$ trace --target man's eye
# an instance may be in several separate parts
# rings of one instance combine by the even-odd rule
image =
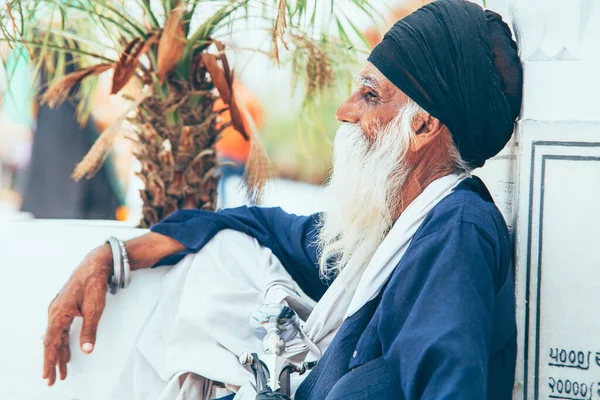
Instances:
[[[374,92],[370,91],[366,92],[365,93],[365,97],[366,101],[374,101],[378,97]]]

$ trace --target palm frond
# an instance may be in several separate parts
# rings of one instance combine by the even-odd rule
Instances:
[[[70,55],[78,68],[84,68],[100,63],[115,63],[128,43],[137,40],[144,41],[164,32],[160,41],[168,40],[171,12],[179,7],[182,13],[176,36],[184,36],[186,40],[180,55],[174,53],[165,68],[164,46],[146,46],[145,55],[130,60],[125,78],[141,75],[147,84],[153,85],[157,95],[168,96],[161,84],[169,70],[181,80],[189,80],[194,60],[217,39],[226,43],[234,32],[246,31],[263,32],[272,44],[271,57],[275,63],[291,63],[296,83],[303,82],[305,89],[305,105],[315,102],[323,91],[334,86],[339,79],[349,79],[344,68],[360,53],[369,47],[359,26],[350,18],[350,14],[361,14],[376,22],[381,22],[384,18],[378,10],[383,1],[351,0],[330,0],[326,2],[314,0],[138,0],[131,2],[112,0],[8,0],[6,9],[0,12],[0,27],[3,37],[12,47],[19,43],[31,51],[37,69],[49,66],[48,80],[54,83],[65,71],[65,56]],[[244,47],[260,54],[268,54],[263,45],[265,40],[261,39]],[[80,86],[79,100],[88,95],[93,78]],[[125,84],[125,79],[118,86]]]
[[[176,66],[185,48],[185,14],[184,5],[179,5],[171,10],[160,38],[158,49],[157,62],[157,73],[159,81],[162,85],[167,76]]]
[[[66,75],[52,85],[43,95],[41,99],[42,104],[47,104],[52,108],[66,100],[74,87],[87,77],[99,74],[113,67],[112,64],[103,63],[90,67],[84,68]]]

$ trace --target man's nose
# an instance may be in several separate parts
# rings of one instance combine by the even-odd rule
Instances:
[[[342,103],[338,108],[336,112],[336,117],[339,122],[358,123],[360,119],[359,116],[359,109],[355,102],[353,102],[351,97]]]

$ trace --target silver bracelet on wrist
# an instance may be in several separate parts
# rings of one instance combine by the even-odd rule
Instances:
[[[131,273],[128,255],[125,244],[122,240],[118,240],[122,256],[123,270],[123,283],[122,288],[124,289],[128,287],[131,281]]]
[[[124,289],[128,287],[131,279],[131,272],[126,248],[124,242],[112,236],[106,240],[111,248],[113,259],[113,274],[109,279],[108,286],[109,284],[109,292],[114,295],[121,289]]]

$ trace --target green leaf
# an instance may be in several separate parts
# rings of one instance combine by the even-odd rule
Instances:
[[[379,25],[383,21],[385,20],[385,16],[381,12],[376,9],[368,2],[364,2],[360,0],[352,0],[352,3],[360,9],[375,25]],[[367,6],[369,9],[368,11]]]
[[[347,34],[346,33],[344,28],[339,20],[340,19],[336,19],[337,29],[338,27],[338,32],[342,41],[345,43],[350,43],[350,40]]]
[[[35,82],[37,79],[40,73],[43,66],[44,56],[47,53],[48,49],[48,45],[50,40],[51,34],[49,30],[48,30],[45,35],[42,47],[40,49],[40,55],[38,58],[34,72],[33,81]],[[53,14],[51,17],[51,22],[53,18]]]
[[[88,52],[84,50],[68,47],[70,46],[64,46],[49,44],[45,45],[44,43],[36,42],[34,41],[24,40],[24,44],[36,48],[41,48],[45,46],[50,49],[52,49],[62,53],[72,53],[85,56],[89,56],[95,58],[95,59],[113,63],[117,61],[110,58],[96,53]],[[0,38],[0,42],[5,41],[9,41],[5,38]],[[14,40],[13,43],[22,43],[18,40]]]
[[[139,25],[130,18],[128,18],[126,14],[121,11],[116,9],[108,4],[101,1],[92,2],[92,0],[87,0],[92,4],[97,6],[102,7],[111,12],[116,16],[129,25],[143,38],[147,38],[148,34],[144,29],[142,25]]]
[[[290,1],[286,1],[285,5],[287,16],[291,17],[290,18],[290,20],[293,16]]]
[[[171,15],[170,14],[171,10],[175,7],[175,1],[173,0],[164,0],[164,2],[165,16]]]
[[[348,23],[351,27],[359,39],[366,47],[366,48],[370,48],[371,47],[361,31],[358,28],[351,20],[348,16],[345,16],[345,18]]]
[[[180,73],[185,73],[182,77],[187,78],[189,77],[189,66],[197,53],[195,50],[199,48],[203,48],[211,43],[210,37],[217,28],[219,24],[234,12],[250,0],[244,0],[240,2],[229,3],[217,11],[201,25],[197,29],[190,37],[176,69]]]
[[[317,7],[315,3],[315,5],[310,19],[310,25],[313,26],[315,25],[316,15],[316,11]]]
[[[62,30],[50,29],[46,32],[52,34],[56,37],[60,37],[69,40],[73,41],[79,45],[83,44],[101,49],[107,49],[115,51],[118,51],[118,49],[107,45],[92,41],[84,36],[73,33],[67,30]]]
[[[137,0],[140,5],[144,10],[150,19],[151,21],[151,26],[155,28],[159,28],[161,26],[160,25],[154,13],[151,8],[149,0]]]
[[[90,0],[88,0],[88,6],[92,8],[86,8],[86,4],[77,5],[70,2],[68,5],[64,4],[58,0],[37,0],[41,3],[50,3],[60,8],[65,14],[70,11],[75,10],[83,12],[93,19],[97,19],[104,29],[105,27],[105,32],[109,38],[114,38],[114,31],[110,31],[104,23],[105,21],[111,23],[114,28],[118,28],[121,31],[127,33],[127,37],[133,38],[135,35],[133,31],[124,26],[123,21],[119,21],[104,14],[97,12],[94,8],[94,3]],[[31,23],[36,23],[35,18]]]
[[[25,36],[26,34],[25,22],[23,14],[23,10],[22,8],[21,1],[20,1],[16,4],[18,4],[18,11],[19,13],[21,26],[20,31],[22,36]]]
[[[297,0],[296,5],[294,12],[290,17],[290,19],[296,15],[298,15],[298,23],[304,14],[305,9],[306,11],[306,0]]]

